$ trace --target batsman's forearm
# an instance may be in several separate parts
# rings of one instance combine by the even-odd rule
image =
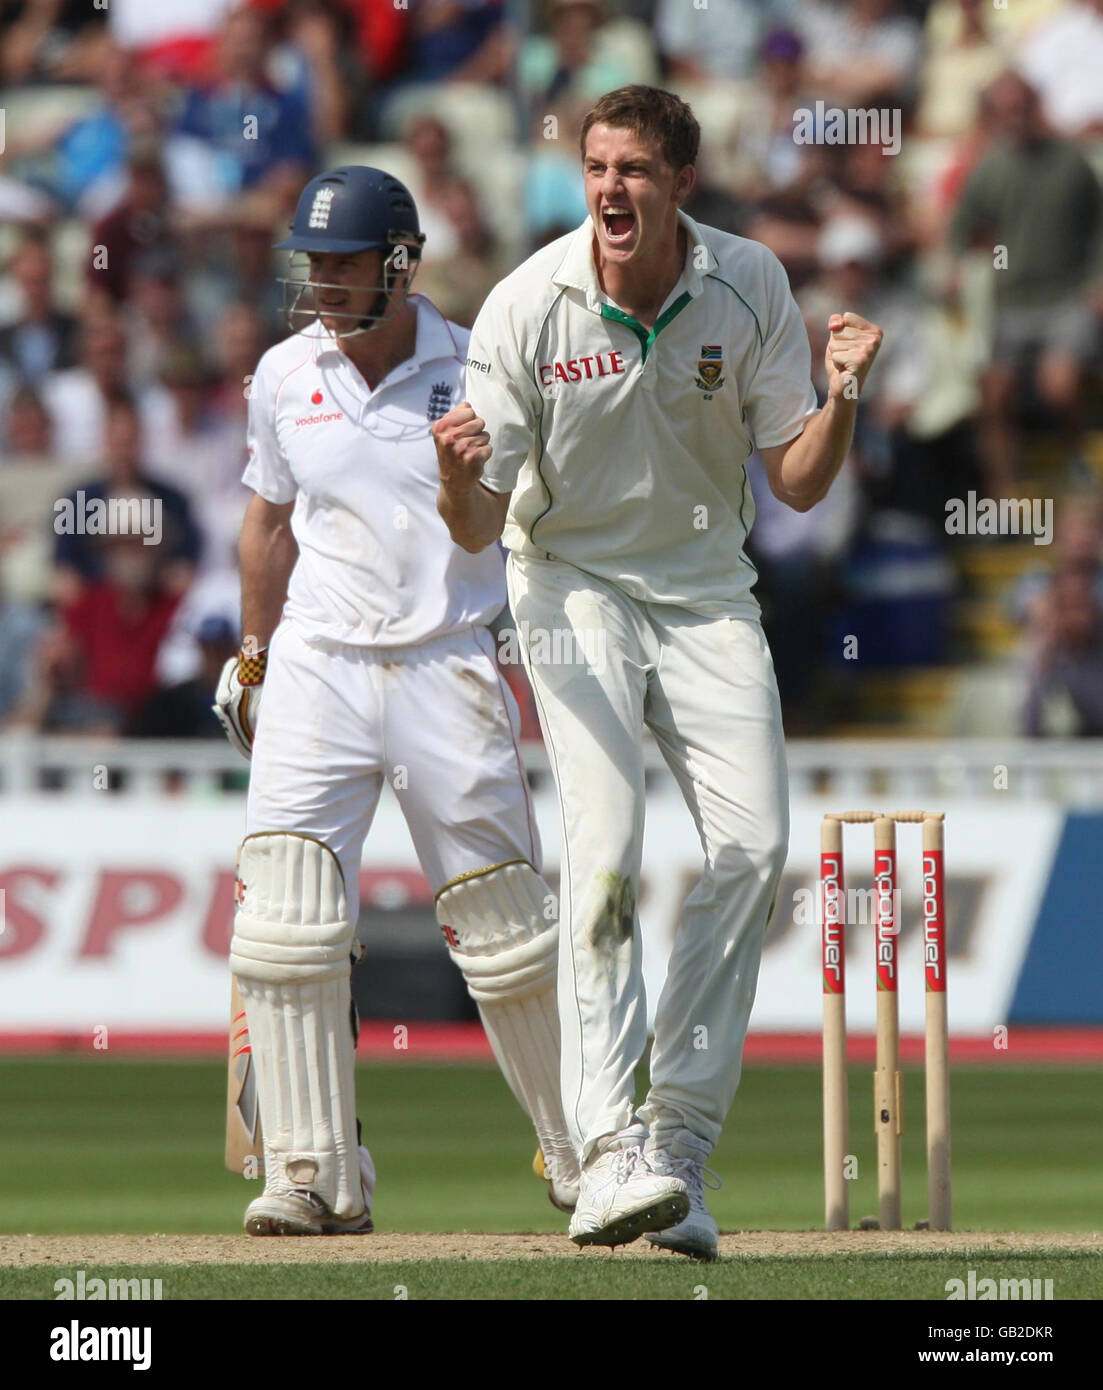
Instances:
[[[787,452],[782,463],[780,479],[787,503],[799,511],[808,510],[826,496],[849,451],[855,425],[857,402],[842,398],[830,398],[821,410],[808,421],[802,434]]]
[[[451,488],[442,484],[438,491],[438,510],[446,524],[453,541],[470,553],[478,553],[499,539],[502,533],[507,499],[491,492],[480,484],[464,489]]]
[[[247,516],[239,544],[239,553],[242,599],[242,643],[252,637],[258,650],[265,648],[280,620],[291,573],[298,556],[298,548],[289,526],[267,529],[250,524]]]

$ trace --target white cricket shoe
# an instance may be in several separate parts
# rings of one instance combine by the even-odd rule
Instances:
[[[291,1189],[281,1192],[266,1192],[249,1204],[245,1214],[244,1228],[252,1236],[308,1236],[342,1234],[368,1234],[374,1231],[371,1212],[376,1182],[376,1170],[369,1151],[361,1143],[358,1155],[365,1209],[357,1216],[345,1219],[336,1217],[325,1202],[313,1192],[306,1189]]]
[[[689,1197],[685,1182],[679,1178],[656,1174],[647,1161],[641,1143],[622,1142],[620,1146],[607,1148],[582,1168],[577,1204],[568,1229],[569,1238],[580,1246],[595,1244],[614,1246],[630,1243],[648,1231],[657,1231],[680,1222],[689,1212]]]
[[[652,1245],[705,1261],[715,1260],[718,1256],[718,1226],[705,1204],[704,1186],[716,1191],[721,1185],[719,1178],[704,1165],[711,1149],[707,1142],[686,1129],[676,1131],[671,1137],[649,1138],[645,1153],[649,1163],[655,1172],[681,1179],[687,1187],[690,1201],[689,1211],[684,1220],[664,1230],[648,1231],[647,1238]]]

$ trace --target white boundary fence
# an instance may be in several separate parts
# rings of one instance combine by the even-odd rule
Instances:
[[[828,796],[843,810],[846,803],[882,798],[896,808],[914,804],[935,807],[944,799],[1040,800],[1077,809],[1103,809],[1103,741],[994,739],[914,741],[872,740],[790,740],[788,754],[792,795]],[[229,746],[215,740],[142,741],[11,735],[0,736],[0,800],[9,801],[31,792],[55,789],[68,796],[102,795],[109,780],[118,796],[172,791],[186,798],[236,794],[226,788],[226,777],[236,774],[243,790],[247,765]],[[649,789],[659,793],[674,785],[655,744],[648,742],[647,759]],[[524,749],[530,780],[538,786],[550,778],[546,751],[532,743]]]

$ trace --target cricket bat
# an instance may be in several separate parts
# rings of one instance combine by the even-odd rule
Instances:
[[[264,1173],[263,1147],[258,1099],[247,1021],[236,978],[231,977],[231,993],[225,1155],[226,1168],[240,1176],[259,1177]]]

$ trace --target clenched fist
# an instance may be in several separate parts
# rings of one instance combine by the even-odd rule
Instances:
[[[877,355],[883,336],[882,329],[852,312],[831,315],[828,322],[829,338],[825,354],[829,399],[858,399],[861,387]]]
[[[431,430],[436,449],[442,490],[454,494],[468,492],[478,483],[492,451],[484,420],[478,417],[469,403],[463,402],[455,407],[433,424]]]

